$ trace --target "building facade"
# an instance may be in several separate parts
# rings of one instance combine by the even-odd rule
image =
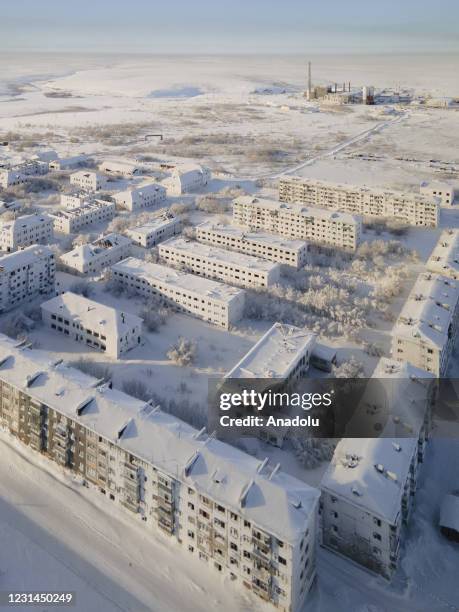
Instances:
[[[295,202],[310,206],[319,206],[325,208],[354,214],[395,219],[404,223],[415,226],[436,227],[439,222],[439,202],[436,198],[429,195],[399,192],[366,187],[360,187],[292,176],[287,176],[279,179],[279,199],[284,202]]]
[[[8,189],[10,187],[22,184],[26,181],[26,177],[24,175],[17,171],[5,168],[0,168],[0,187],[4,189]]]
[[[454,229],[450,229],[442,232],[439,239],[426,264],[427,269],[431,272],[445,276],[455,280],[459,280],[459,230]]]
[[[191,271],[195,274],[227,283],[248,288],[255,288],[268,287],[278,282],[280,277],[280,268],[279,264],[235,252],[213,247],[183,238],[179,237],[169,239],[159,245],[159,256],[169,265]]]
[[[70,184],[75,186],[86,191],[95,192],[107,188],[107,180],[105,176],[97,172],[93,171],[78,171],[70,175]]]
[[[128,237],[115,233],[111,233],[99,238],[91,244],[80,245],[71,251],[60,256],[60,263],[68,272],[85,276],[99,274],[105,269],[129,256],[131,249],[131,241]]]
[[[0,224],[0,250],[11,252],[21,247],[25,247],[37,244],[49,244],[53,238],[53,222],[50,215],[42,214],[32,214],[20,216],[13,220],[4,222]]]
[[[166,198],[166,191],[164,187],[157,183],[151,183],[133,187],[125,191],[114,193],[113,198],[118,206],[129,211],[134,211],[152,207],[158,206],[165,202]]]
[[[19,251],[0,257],[0,313],[13,309],[19,305],[34,299],[39,295],[47,295],[55,291],[55,263],[53,251],[45,246],[32,246]]]
[[[115,208],[115,203],[103,200],[95,200],[97,201],[86,202],[81,206],[50,214],[54,224],[54,229],[59,232],[66,234],[72,233],[76,233],[89,226],[113,219],[116,213]]]
[[[211,174],[208,168],[195,164],[184,164],[173,168],[173,169],[170,177],[166,178],[162,183],[166,189],[168,195],[177,196],[191,192],[198,191],[207,185],[211,178]]]
[[[81,477],[91,490],[120,505],[152,535],[161,534],[171,537],[202,566],[203,571],[223,575],[240,584],[262,601],[271,603],[282,612],[300,612],[315,578],[316,511],[320,494],[317,490],[271,466],[267,460],[261,461],[225,444],[146,403],[129,396],[71,368],[61,361],[53,361],[0,335],[0,423],[3,429],[34,451],[39,452],[60,468]]]
[[[456,195],[456,190],[451,183],[439,181],[423,181],[420,185],[420,193],[429,198],[438,198],[443,206],[453,206]]]
[[[120,311],[71,292],[66,292],[41,304],[42,320],[47,327],[66,336],[70,339],[84,344],[89,347],[104,352],[111,357],[118,358],[129,350],[140,345],[142,338],[142,319],[134,315]]]
[[[156,218],[141,226],[126,230],[126,235],[137,245],[146,248],[152,248],[164,240],[179,234],[182,228],[180,219],[168,212],[165,212]]]
[[[360,217],[345,213],[328,211],[320,208],[306,207],[300,204],[289,204],[251,196],[243,196],[233,200],[233,219],[235,224],[247,227],[253,230],[264,230],[293,239],[298,239],[332,248],[350,251],[355,251],[361,241],[362,225]]]
[[[287,240],[274,235],[263,232],[251,232],[237,226],[206,222],[196,225],[196,237],[198,241],[217,247],[221,247],[249,255],[262,258],[277,263],[290,266],[298,269],[306,264],[308,257],[308,244],[298,240]]]
[[[243,317],[245,301],[245,292],[240,289],[193,275],[177,271],[161,265],[146,262],[131,257],[111,267],[112,278],[122,286],[146,297],[158,298],[168,304],[174,306],[177,311],[193,315],[203,320],[227,329]]]

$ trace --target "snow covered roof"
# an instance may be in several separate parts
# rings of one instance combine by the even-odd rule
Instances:
[[[170,213],[165,212],[150,220],[146,223],[140,226],[134,227],[126,230],[126,235],[144,235],[146,236],[163,228],[180,223],[180,219],[176,217]]]
[[[359,226],[361,223],[361,218],[357,215],[352,215],[348,213],[329,210],[321,208],[307,206],[297,203],[288,203],[247,195],[238,197],[233,201],[233,205],[238,204],[248,206],[255,206],[275,212],[287,214],[299,215],[303,217],[311,217],[337,223],[344,223]]]
[[[445,497],[441,505],[440,514],[440,526],[457,531],[459,534],[459,493],[453,493],[446,496]]]
[[[180,178],[181,179],[186,180],[187,176],[192,175],[201,175],[208,174],[209,170],[200,165],[192,163],[185,163],[176,166],[172,171],[172,175]]]
[[[208,245],[182,237],[174,237],[165,241],[159,245],[159,250],[160,254],[164,249],[168,248],[182,254],[205,258],[250,269],[268,272],[281,268],[279,264],[260,258]]]
[[[131,244],[131,240],[129,238],[119,234],[111,233],[101,237],[92,243],[81,245],[66,253],[59,258],[64,262],[70,265],[76,262],[83,264],[104,255],[108,250]]]
[[[275,323],[234,367],[226,374],[225,378],[278,378],[283,379],[287,378],[292,370],[307,351],[311,354],[316,341],[316,335],[295,326],[281,323]]]
[[[131,274],[147,280],[151,280],[180,288],[200,298],[206,297],[226,303],[241,295],[244,295],[244,290],[215,281],[191,274],[178,271],[165,266],[143,261],[137,258],[129,257],[118,263],[113,265],[111,269],[121,273]]]
[[[249,231],[245,228],[234,225],[225,225],[221,223],[214,223],[207,221],[196,226],[197,231],[200,229],[208,231],[215,232],[221,235],[247,241],[270,245],[276,248],[283,249],[287,249],[293,251],[298,251],[307,247],[307,242],[293,239],[288,239],[278,235],[255,231]]]
[[[443,192],[449,192],[454,191],[454,187],[452,183],[445,181],[434,180],[430,181],[422,181],[420,185],[421,189],[423,188],[427,188],[438,191],[439,190]]]
[[[100,171],[107,171],[133,174],[138,173],[140,169],[138,165],[134,162],[115,160],[104,160],[99,166]]]
[[[391,524],[395,524],[401,508],[401,501],[413,458],[417,452],[418,438],[344,438],[338,444],[335,450],[333,458],[324,475],[321,482],[321,489],[367,511]]]
[[[105,385],[60,361],[52,361],[48,353],[19,346],[16,341],[0,334],[0,378],[45,404],[85,426],[143,460],[152,464],[163,472],[232,509],[261,528],[287,542],[294,543],[301,538],[318,502],[319,491],[267,464],[205,434],[196,430],[184,422],[122,392]]]
[[[75,172],[70,175],[70,179],[77,177],[85,178],[94,177],[100,179],[104,178],[104,175],[95,171],[81,170],[82,171],[77,171]]]
[[[411,292],[402,309],[392,333],[393,337],[417,338],[440,349],[448,342],[449,327],[453,321],[454,311],[459,298],[459,283],[452,279],[427,272],[419,275]]]
[[[45,256],[52,257],[54,252],[47,246],[33,245],[26,248],[0,257],[0,273],[13,271],[20,267],[29,265],[36,262],[37,258]]]
[[[103,200],[86,201],[80,206],[76,206],[63,211],[57,211],[53,213],[50,213],[50,216],[54,218],[66,218],[70,219],[79,217],[90,213],[95,210],[102,208],[109,207],[114,207],[114,203],[109,201]]]
[[[459,279],[459,230],[450,229],[443,231],[439,239],[426,264],[428,270],[440,274],[450,277],[454,279]]]
[[[138,196],[140,198],[145,195],[149,195],[150,193],[161,192],[165,194],[165,187],[158,183],[155,182],[151,183],[142,183],[144,184],[130,186],[128,189],[114,194],[113,197],[116,201],[121,200],[128,198],[134,199]]]
[[[40,308],[50,313],[54,313],[73,320],[78,319],[83,326],[94,330],[105,331],[106,335],[122,337],[134,328],[141,325],[143,320],[135,315],[121,311],[68,291],[43,303]]]
[[[17,231],[21,231],[26,228],[35,227],[39,225],[52,222],[49,216],[45,214],[39,214],[35,213],[32,214],[20,216],[13,220],[4,222],[0,222],[0,228],[2,232],[6,232],[12,234]]]

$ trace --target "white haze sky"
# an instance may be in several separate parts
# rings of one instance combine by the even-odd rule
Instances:
[[[0,51],[34,51],[144,53],[324,53],[438,52],[455,53],[459,51],[459,0],[170,0],[14,0],[1,3],[0,22]]]

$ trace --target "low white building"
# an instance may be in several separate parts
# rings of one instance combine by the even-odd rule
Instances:
[[[402,309],[392,332],[392,357],[398,361],[407,361],[424,370],[431,372],[440,377],[446,374],[450,357],[457,333],[459,308],[459,283],[453,279],[428,272],[424,272],[419,275],[411,292]]]
[[[49,170],[69,170],[78,168],[83,166],[87,164],[89,160],[89,156],[83,154],[81,155],[73,156],[65,158],[60,158],[53,160],[49,163]]]
[[[436,227],[439,222],[439,200],[430,193],[423,194],[407,193],[364,186],[356,186],[294,176],[284,176],[279,181],[279,199],[284,202],[295,202],[310,206],[318,206],[329,209],[360,215],[376,217],[391,218],[410,225],[417,226]]]
[[[39,295],[45,295],[55,291],[55,261],[53,251],[45,246],[30,246],[23,250],[0,257],[0,313],[10,310],[27,301],[31,301]]]
[[[141,168],[135,163],[126,161],[106,160],[99,165],[99,170],[104,173],[110,175],[118,175],[122,176],[126,178],[130,178],[139,175],[141,172]]]
[[[53,238],[53,222],[50,215],[42,214],[31,214],[17,217],[16,219],[10,221],[0,222],[0,250],[11,252],[21,247],[30,246],[36,244],[49,244]]]
[[[85,344],[87,347],[99,350],[114,358],[118,358],[129,350],[141,344],[142,336],[142,319],[134,315],[107,306],[71,292],[66,292],[45,302],[41,305],[42,319],[45,325],[75,341]]]
[[[245,294],[243,290],[210,280],[174,270],[161,265],[146,262],[131,257],[111,267],[112,278],[122,286],[146,297],[154,297],[159,298],[166,303],[174,306],[178,311],[193,315],[203,320],[227,329],[244,316]]]
[[[420,185],[420,193],[431,198],[438,198],[440,201],[442,206],[453,206],[456,195],[456,191],[452,184],[445,181],[433,181],[423,181]]]
[[[118,262],[126,258],[130,255],[132,242],[128,237],[115,233],[111,233],[97,239],[93,243],[81,245],[66,253],[60,256],[60,263],[69,272],[78,274],[84,276],[99,274],[105,269]]]
[[[81,170],[83,171],[78,171],[70,175],[70,183],[75,186],[86,191],[93,192],[105,189],[107,186],[107,180],[104,175],[94,171],[89,171]]]
[[[198,275],[247,288],[268,287],[278,282],[280,277],[280,265],[275,263],[251,256],[210,246],[177,236],[160,244],[158,248],[160,257],[170,265],[187,269]]]
[[[198,191],[208,184],[211,178],[211,174],[209,169],[196,164],[184,164],[174,168],[172,171],[171,176],[163,180],[162,183],[167,189],[167,195],[176,196],[191,192]]]
[[[96,201],[86,202],[81,206],[50,214],[54,224],[54,229],[59,232],[67,234],[72,233],[76,233],[89,226],[113,219],[116,213],[114,202],[102,200],[94,200]]]
[[[301,204],[287,203],[251,196],[242,196],[233,200],[233,219],[236,225],[240,225],[256,230],[265,230],[289,238],[298,239],[325,246],[350,251],[355,251],[360,243],[362,231],[362,222],[360,217],[347,213],[330,211],[319,208],[307,207]]]
[[[166,211],[157,217],[148,222],[143,225],[126,230],[126,234],[136,245],[146,248],[152,248],[164,240],[179,234],[182,228],[180,219],[171,213]]]
[[[127,190],[113,194],[113,198],[118,206],[129,211],[134,211],[142,209],[161,205],[166,199],[166,190],[161,184],[155,183],[148,183],[132,187]]]
[[[87,193],[85,192],[77,191],[73,193],[61,194],[60,199],[61,206],[67,209],[77,208],[88,202],[94,201],[96,198],[94,194]]]
[[[457,280],[459,280],[459,230],[455,229],[450,229],[442,232],[439,239],[426,264],[427,269],[431,272]]]
[[[4,189],[14,186],[22,184],[26,181],[26,177],[19,172],[11,169],[4,168],[0,168],[0,187]]]
[[[308,256],[308,245],[304,241],[296,240],[289,240],[275,235],[262,232],[250,232],[243,228],[232,225],[225,225],[221,223],[204,222],[196,226],[196,237],[198,241],[214,246],[225,248],[278,263],[291,266],[298,269],[306,264]]]
[[[30,159],[31,160],[26,160],[19,164],[15,166],[14,170],[18,172],[25,177],[34,176],[42,176],[47,174],[49,170],[49,166],[48,163],[40,160],[36,160]]]

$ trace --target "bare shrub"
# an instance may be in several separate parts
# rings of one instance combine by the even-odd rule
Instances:
[[[170,347],[167,353],[168,359],[180,366],[186,366],[190,365],[194,362],[196,354],[196,345],[193,341],[180,337],[176,343]]]
[[[122,382],[122,388],[123,392],[140,400],[146,402],[151,399],[151,393],[146,385],[140,380],[136,379],[127,380]]]
[[[88,375],[104,381],[109,381],[112,376],[112,371],[107,365],[93,361],[92,359],[81,358],[77,360],[69,363],[70,366],[75,368]]]

